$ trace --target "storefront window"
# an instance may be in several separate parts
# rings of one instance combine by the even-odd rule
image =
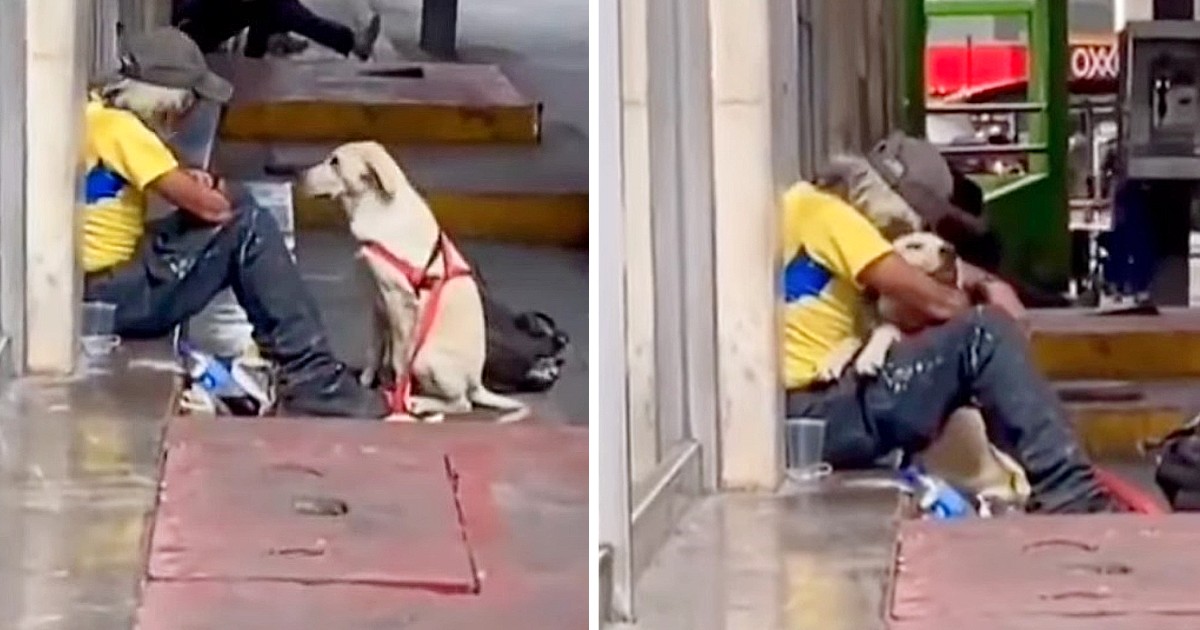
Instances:
[[[0,153],[0,379],[8,378],[19,368],[24,314],[24,176],[25,48],[25,0],[17,0],[5,4],[4,19],[0,19],[0,85],[5,86],[0,91],[0,147],[4,148]]]
[[[1114,24],[1114,13],[1113,0],[1071,0],[1068,4],[1068,18],[1069,28],[1072,33],[1089,34],[1105,34],[1113,32]]]

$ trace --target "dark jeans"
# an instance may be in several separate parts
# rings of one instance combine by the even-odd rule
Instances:
[[[1104,270],[1105,280],[1123,295],[1134,295],[1149,291],[1159,260],[1146,195],[1141,182],[1122,182],[1114,196],[1113,230],[1100,236],[1099,243],[1106,248],[1108,256]]]
[[[250,202],[239,204],[233,221],[223,226],[208,225],[183,212],[176,212],[147,226],[147,232],[134,259],[110,272],[91,275],[85,285],[85,299],[116,304],[115,333],[127,337],[161,337],[205,307],[218,292],[231,287],[252,321],[263,324],[269,334],[282,323],[273,320],[270,314],[283,309],[262,302],[280,296],[279,290],[288,286],[287,301],[295,301],[308,316],[318,316],[317,307],[303,286],[303,282],[291,259],[278,226],[269,212]]]
[[[350,28],[314,14],[298,0],[188,0],[183,3],[176,14],[175,23],[182,31],[189,35],[205,53],[213,52],[224,42],[249,26],[249,32],[244,53],[247,57],[262,58],[267,50],[267,40],[272,34],[293,32],[344,55],[348,55],[354,47],[355,35]]]
[[[828,420],[825,459],[838,468],[869,467],[877,458],[897,448],[911,454],[925,449],[939,433],[947,416],[958,407],[971,403],[981,407],[991,441],[1022,464],[1030,479],[1035,503],[1048,510],[1099,491],[1090,466],[1069,426],[1067,416],[1055,392],[1031,363],[1025,338],[1010,317],[991,307],[978,307],[949,322],[904,339],[893,347],[878,376],[867,380],[848,375],[828,388],[787,393],[788,416],[824,417]]]

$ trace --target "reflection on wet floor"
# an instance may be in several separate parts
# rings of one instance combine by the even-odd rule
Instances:
[[[146,363],[127,365],[128,358],[154,355],[154,345],[132,344],[119,350],[108,373],[84,379],[28,380],[8,386],[0,406],[0,627],[19,629],[125,630],[131,626],[141,565],[140,542],[146,516],[153,503],[160,433],[174,374]]]
[[[830,479],[821,492],[804,492],[791,495],[725,494],[704,497],[687,513],[644,574],[638,589],[638,622],[626,628],[662,630],[732,630],[749,627],[758,630],[870,630],[883,627],[881,609],[891,556],[897,501],[896,491],[842,483],[853,477],[839,475]]]

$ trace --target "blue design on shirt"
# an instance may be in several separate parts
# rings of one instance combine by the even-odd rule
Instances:
[[[89,170],[85,178],[85,203],[90,205],[103,201],[117,199],[120,193],[129,183],[115,171],[108,168],[101,163],[97,164]]]
[[[786,266],[783,273],[783,286],[785,303],[790,304],[796,303],[807,297],[817,297],[826,289],[832,280],[833,274],[813,259],[802,249]]]

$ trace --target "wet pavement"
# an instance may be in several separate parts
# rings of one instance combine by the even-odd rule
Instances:
[[[777,495],[729,493],[701,498],[676,527],[676,533],[657,554],[643,576],[637,591],[638,620],[617,628],[653,630],[867,630],[883,628],[882,610],[893,548],[898,500],[896,491],[871,486],[873,476],[836,476],[827,481],[820,491],[798,491],[786,487]]]
[[[126,630],[131,623],[142,562],[139,544],[157,484],[158,446],[173,379],[164,344],[132,344],[120,348],[104,373],[92,373],[86,379],[24,380],[7,387],[0,403],[0,571],[0,627],[18,630]]]

